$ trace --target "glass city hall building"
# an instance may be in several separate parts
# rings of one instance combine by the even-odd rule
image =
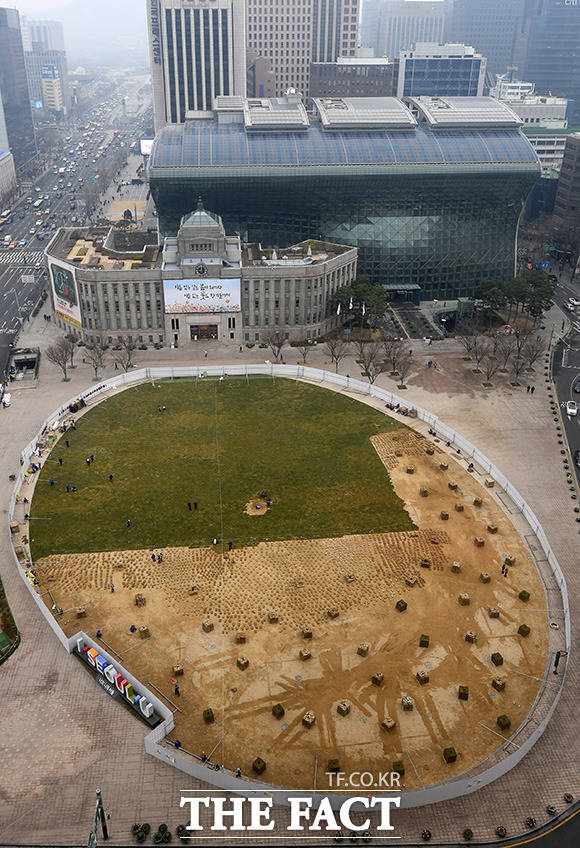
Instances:
[[[480,280],[487,278],[508,279],[514,276],[517,224],[525,199],[541,172],[537,156],[519,128],[522,121],[502,102],[489,98],[397,98],[314,99],[308,111],[299,97],[258,100],[230,96],[216,98],[213,113],[202,113],[181,125],[166,126],[156,138],[149,165],[150,188],[155,201],[162,235],[175,235],[181,216],[190,209],[193,197],[202,196],[207,207],[220,210],[227,230],[240,235],[242,240],[276,246],[315,237],[358,248],[358,271],[401,292],[419,289],[421,299],[469,297]]]

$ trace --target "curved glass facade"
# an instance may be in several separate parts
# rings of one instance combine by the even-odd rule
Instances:
[[[202,196],[205,206],[218,211],[228,232],[238,232],[245,241],[260,241],[265,245],[285,245],[313,237],[359,247],[358,272],[369,274],[373,280],[391,284],[418,283],[422,299],[468,297],[481,279],[488,277],[507,279],[513,276],[517,222],[526,197],[539,175],[539,162],[526,138],[516,130],[431,130],[421,125],[412,131],[374,132],[324,132],[314,125],[305,133],[247,133],[241,125],[196,120],[181,127],[166,127],[155,142],[149,170],[150,184],[164,236],[176,232],[180,217],[192,208],[195,198]]]

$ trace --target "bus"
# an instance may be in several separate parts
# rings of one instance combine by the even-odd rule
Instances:
[[[35,209],[39,209],[42,205],[44,203],[44,199],[43,197],[39,197],[33,204],[33,206]]]

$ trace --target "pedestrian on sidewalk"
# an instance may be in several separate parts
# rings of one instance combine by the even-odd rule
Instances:
[[[228,541],[228,550],[231,551],[232,549],[233,543],[230,539],[230,541]]]
[[[191,502],[187,502],[187,505],[190,512],[192,510],[192,506]]]
[[[59,461],[58,459],[59,465],[61,465],[62,467],[63,461],[62,457],[59,457]]]
[[[131,525],[131,523],[130,519],[127,519],[126,522],[126,526],[128,529]]]
[[[109,481],[112,482],[113,480],[113,474],[109,474]]]
[[[530,387],[531,389],[530,385],[527,385],[526,389],[528,394],[530,393]]]
[[[110,589],[111,593],[114,593],[115,589],[114,585],[111,581],[110,585]]]
[[[198,508],[198,504],[195,500],[194,502],[194,510],[197,510]]]
[[[175,696],[180,696],[180,692],[179,685],[177,684],[175,684],[174,688],[174,692]]]
[[[532,396],[535,391],[535,386],[531,386],[531,392]]]

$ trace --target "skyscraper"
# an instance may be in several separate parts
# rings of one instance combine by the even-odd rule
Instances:
[[[13,157],[9,150],[8,140],[1,97],[0,98],[0,208],[4,209],[4,201],[8,199],[16,190],[16,180],[14,162]]]
[[[575,121],[580,114],[580,3],[573,0],[529,0],[533,5],[531,12],[528,47],[523,74],[525,78],[535,83],[537,93],[565,97],[575,102]]]
[[[364,0],[361,24],[361,40],[363,45],[374,49],[375,56],[380,57],[386,56],[392,60],[398,56],[401,50],[408,50],[417,42],[443,42],[446,7],[445,2],[429,2],[425,0],[414,0],[410,3],[405,0]]]
[[[276,12],[274,16],[272,3],[265,0],[248,0],[248,49],[270,60],[276,79],[276,95],[281,96],[288,88],[295,88],[305,95],[309,94],[309,71],[311,62],[334,62],[340,56],[355,56],[358,37],[359,0],[276,0]]]
[[[245,0],[147,0],[147,10],[155,124],[156,132],[168,123],[182,123],[190,112],[212,110],[214,97],[221,95],[246,95],[245,26]]]
[[[0,8],[0,93],[3,103],[8,143],[17,168],[22,167],[37,154],[36,142],[30,104],[19,13],[16,9]]]
[[[31,20],[21,17],[21,23],[24,52],[30,99],[34,115],[45,117],[45,112],[65,113],[70,107],[70,98],[67,59],[64,44],[64,34],[62,22],[43,20]]]
[[[44,20],[32,20],[22,17],[23,43],[25,52],[31,50],[34,43],[41,45],[43,49],[65,52],[64,35],[63,25],[60,21]]]
[[[454,0],[452,12],[449,16],[446,35],[449,40],[473,45],[475,49],[487,57],[489,69],[496,74],[505,73],[509,67],[519,64],[520,57],[518,52],[521,40],[525,38],[526,26],[526,10],[529,0]]]

